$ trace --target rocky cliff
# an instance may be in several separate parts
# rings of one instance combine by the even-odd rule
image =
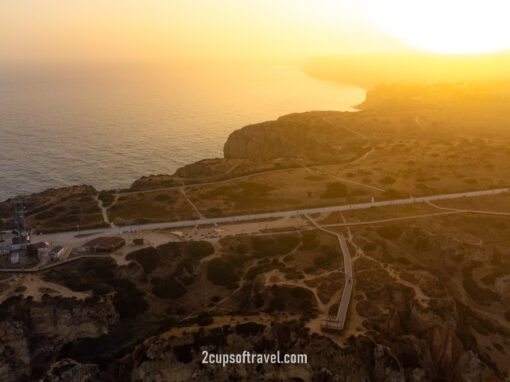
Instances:
[[[183,335],[173,336],[169,333],[149,339],[137,347],[133,353],[116,362],[102,378],[116,381],[122,373],[124,378],[134,381],[157,380],[187,381],[191,379],[199,381],[221,381],[232,380],[255,381],[347,381],[358,382],[371,381],[376,382],[433,381],[446,380],[450,381],[481,382],[482,365],[474,353],[462,351],[462,346],[452,345],[453,337],[440,331],[431,332],[431,339],[408,336],[393,343],[377,343],[365,336],[349,337],[342,348],[326,337],[312,334],[298,321],[286,321],[267,326],[252,322],[233,326],[226,326],[187,332]],[[245,350],[256,353],[308,354],[307,364],[282,365],[274,364],[237,364],[225,366],[202,363],[203,351],[218,354],[241,353]],[[443,365],[448,366],[448,374],[444,373]],[[125,374],[128,368],[129,376]]]
[[[346,123],[352,119],[355,113],[323,112],[308,112],[310,113],[293,114],[281,117],[274,121],[270,121],[248,126],[233,132],[229,137],[224,146],[224,156],[228,159],[250,159],[256,161],[270,161],[285,158],[291,158],[307,162],[342,161],[346,155],[351,155],[365,144],[364,139],[330,120],[340,118]]]
[[[68,298],[56,298],[44,296],[41,302],[15,297],[4,302],[0,307],[0,364],[0,381],[22,381],[36,379],[56,358],[63,345],[78,339],[96,337],[106,334],[111,326],[118,320],[118,315],[110,302],[81,301]]]

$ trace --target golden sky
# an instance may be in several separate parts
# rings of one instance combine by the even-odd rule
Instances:
[[[467,0],[431,0],[427,2],[407,0],[130,0],[0,0],[0,61],[100,61],[217,59],[252,60],[302,60],[309,56],[372,52],[403,52],[412,48],[449,53],[453,46],[462,47],[462,52],[492,50],[510,47],[510,30],[501,27],[506,5],[504,0],[471,1]],[[482,35],[478,46],[473,48],[471,41],[476,40],[480,30],[488,29],[489,36]],[[466,34],[473,24],[477,29],[463,40],[464,46],[454,39]],[[446,38],[449,30],[457,30],[450,39]],[[495,43],[493,36],[499,33],[500,37]],[[461,28],[454,28],[457,21],[461,24]]]
[[[360,51],[381,49],[380,40],[387,39],[372,32],[367,26],[363,16],[362,6],[354,6],[349,1],[318,0],[142,0],[2,0],[0,4],[0,48],[3,60],[94,60],[219,58],[248,59],[301,59],[310,55],[329,54],[341,51]]]

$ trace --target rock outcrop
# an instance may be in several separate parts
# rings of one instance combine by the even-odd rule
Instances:
[[[220,381],[232,380],[259,381],[291,380],[296,381],[343,381],[362,382],[371,380],[379,382],[402,381],[404,371],[389,353],[389,349],[376,347],[371,341],[364,337],[357,338],[344,350],[324,336],[311,335],[299,322],[291,321],[267,326],[254,323],[241,324],[233,327],[227,326],[202,330],[178,337],[161,336],[150,339],[136,349],[128,359],[134,366],[131,373],[131,381],[160,380],[187,381],[192,376],[195,380]],[[275,353],[279,350],[281,354],[304,354],[308,356],[307,363],[289,365],[265,363],[244,363],[230,364],[226,367],[216,364],[202,364],[204,351],[217,354],[241,353],[245,350],[252,353]]]
[[[252,322],[242,324],[190,331],[178,336],[172,336],[171,332],[148,339],[127,356],[111,364],[102,380],[129,380],[133,381],[160,380],[186,381],[191,378],[198,381],[219,381],[232,380],[255,381],[275,381],[285,380],[302,381],[403,382],[446,381],[479,382],[483,371],[482,365],[473,352],[465,352],[459,357],[455,354],[456,361],[447,365],[437,363],[437,358],[442,355],[451,360],[452,352],[460,351],[456,346],[439,349],[442,344],[432,343],[430,350],[426,341],[412,336],[406,336],[394,343],[381,344],[366,336],[349,337],[342,348],[326,337],[312,334],[298,321],[272,323],[268,326]],[[202,363],[205,351],[216,354],[240,354],[246,350],[251,353],[271,354],[279,351],[283,354],[307,354],[307,363],[290,365],[263,363],[234,363],[226,366]],[[451,339],[446,339],[447,344],[452,344]],[[446,374],[443,366],[448,367]]]
[[[94,382],[99,380],[100,376],[100,371],[98,366],[94,364],[82,364],[71,359],[64,359],[53,364],[43,378],[41,378],[41,382],[73,382],[77,381],[84,382]]]
[[[350,153],[361,147],[365,143],[363,139],[348,130],[343,129],[341,125],[329,121],[330,116],[343,119],[347,122],[353,118],[352,113],[327,112],[310,112],[299,114],[293,114],[281,117],[276,120],[247,126],[239,130],[234,131],[229,137],[224,146],[224,156],[228,159],[249,159],[255,161],[270,161],[283,158],[291,158],[306,162],[319,162],[341,160],[345,154]]]
[[[108,333],[109,327],[118,321],[118,315],[111,303],[107,302],[82,301],[68,298],[56,298],[44,296],[41,302],[16,297],[6,300],[0,307],[0,314],[2,318],[0,322],[0,380],[5,382],[12,381],[24,381],[36,378],[56,359],[60,350],[64,344],[83,338],[97,337]]]

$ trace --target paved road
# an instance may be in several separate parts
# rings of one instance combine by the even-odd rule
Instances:
[[[424,202],[426,203],[439,200],[492,195],[510,192],[510,188],[503,188],[490,190],[428,196],[377,202],[303,209],[299,210],[281,211],[256,214],[222,217],[220,218],[205,218],[182,221],[155,223],[134,226],[120,227],[111,227],[103,229],[65,232],[45,235],[42,237],[45,241],[67,244],[77,241],[80,237],[89,240],[98,236],[111,235],[115,235],[122,231],[148,231],[160,229],[171,228],[192,227],[198,225],[206,225],[242,222],[265,219],[290,217],[294,216],[355,210],[394,205],[401,205]],[[105,255],[83,255],[65,260],[66,262],[75,260],[85,257],[100,257]],[[0,269],[0,272],[11,272],[16,271],[12,268]],[[320,228],[330,233],[337,234],[322,227]],[[39,268],[31,271],[37,271],[47,268]],[[59,265],[65,263],[59,261]],[[470,211],[462,210],[464,212],[470,212]],[[482,211],[472,211],[480,213]]]
[[[318,229],[332,235],[337,236],[342,251],[344,264],[344,272],[345,276],[344,287],[336,318],[334,319],[326,318],[322,323],[322,327],[328,329],[342,330],[345,324],[348,310],[352,294],[354,280],[353,276],[351,256],[344,235],[341,233],[335,232],[324,228],[316,222],[313,218],[306,214],[304,216]]]
[[[310,214],[338,212],[396,205],[402,205],[466,197],[471,197],[492,195],[510,192],[510,188],[488,190],[436,195],[421,197],[414,197],[402,199],[354,204],[312,208],[308,208],[297,210],[280,211],[254,214],[231,216],[215,218],[205,218],[170,222],[152,223],[134,226],[116,227],[111,227],[103,229],[82,230],[81,232],[67,232],[45,235],[44,240],[49,241],[60,242],[64,241],[75,240],[76,235],[80,234],[86,236],[90,239],[100,235],[115,235],[122,231],[148,231],[160,229],[192,227],[196,225],[208,225],[244,222],[258,220],[289,217]]]

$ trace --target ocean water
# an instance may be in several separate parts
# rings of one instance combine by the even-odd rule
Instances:
[[[248,124],[269,120],[288,113],[315,110],[353,110],[352,106],[364,101],[365,90],[314,79],[302,73],[299,66],[272,65],[218,66],[182,66],[106,67],[79,67],[60,69],[0,69],[0,200],[20,194],[27,194],[48,188],[79,184],[90,184],[100,189],[127,187],[141,175],[171,173],[181,166],[204,158],[221,157],[224,143],[231,132]]]

